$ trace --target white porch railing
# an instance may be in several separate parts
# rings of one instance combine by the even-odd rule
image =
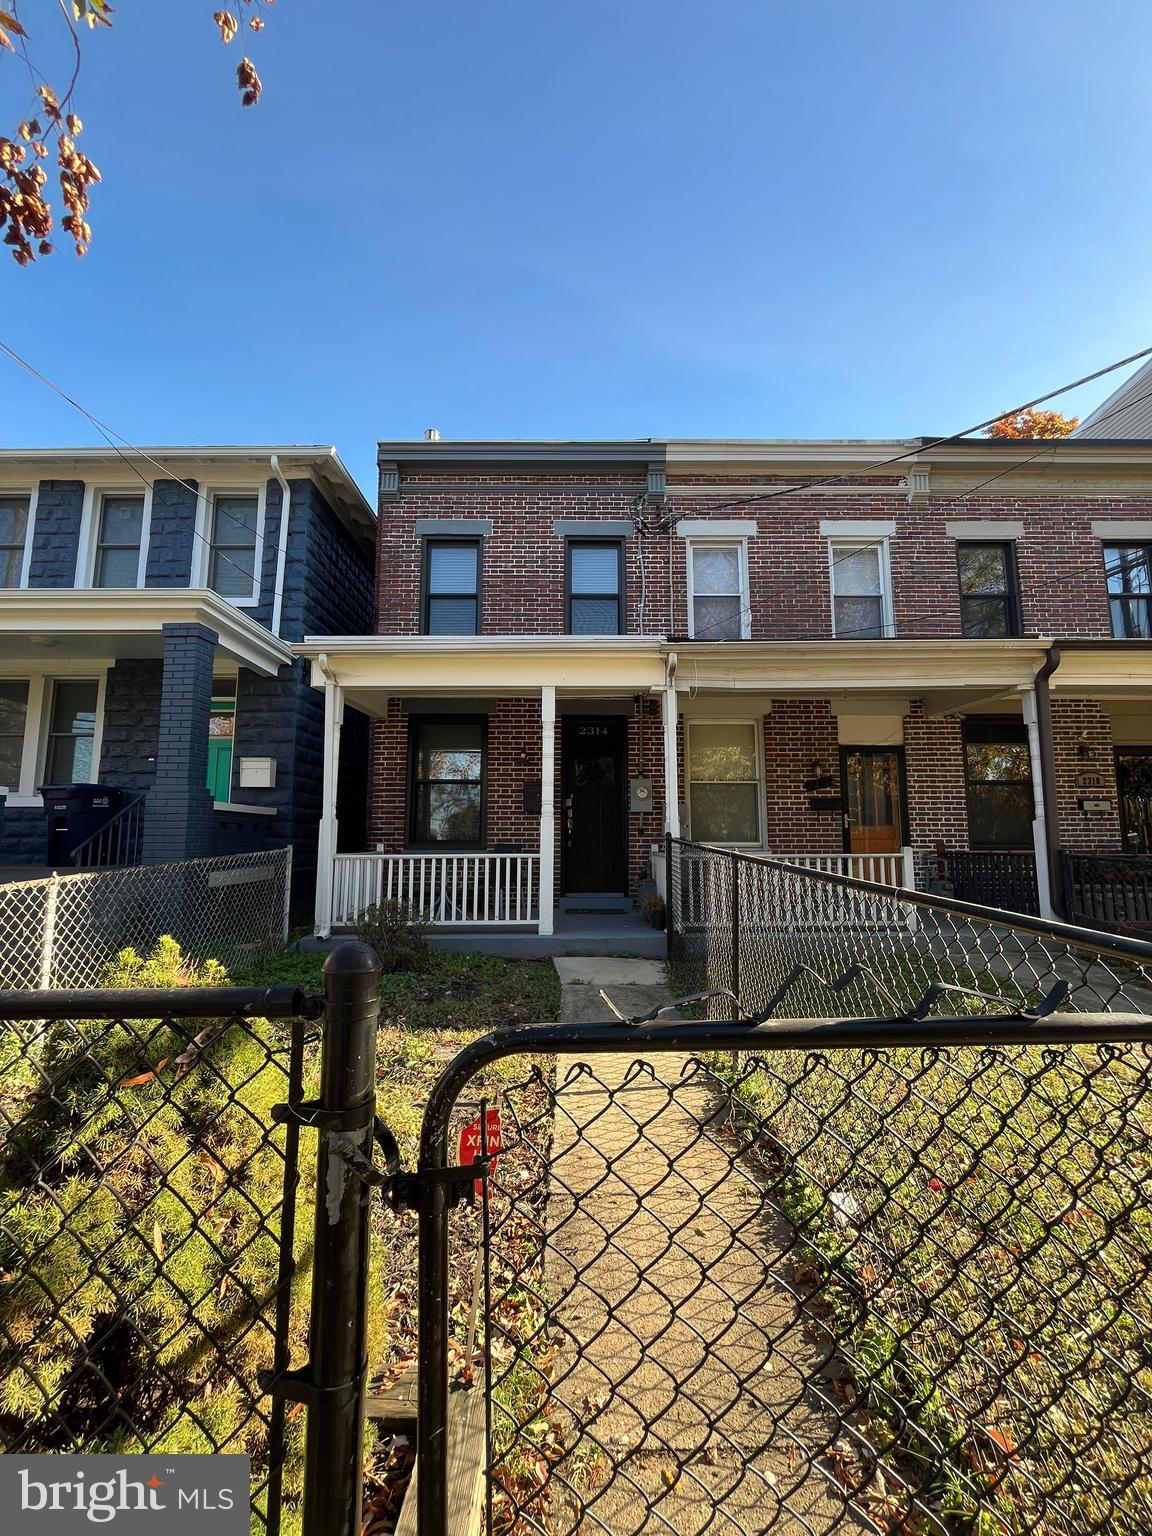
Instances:
[[[772,853],[770,857],[805,868],[877,883],[915,889],[915,862],[912,848],[906,847],[897,852],[887,853]]]
[[[794,879],[784,888],[769,881],[746,880],[740,883],[741,925],[745,932],[779,927],[782,890],[787,889],[788,921],[803,929],[832,928],[871,922],[884,927],[891,921],[891,904],[888,898],[869,899],[867,894],[826,882],[799,882]],[[688,857],[682,861],[674,889],[680,905],[678,920],[687,926],[702,927],[731,922],[733,861],[728,857],[706,858]],[[913,849],[905,848],[895,853],[877,854],[840,853],[798,854],[787,852],[761,854],[740,849],[742,859],[766,860],[887,885],[915,889],[915,866]],[[732,850],[701,844],[716,855],[728,855]],[[914,908],[908,922],[916,921]]]
[[[334,857],[332,924],[336,926],[352,926],[367,907],[389,899],[403,901],[416,910],[432,926],[502,926],[537,923],[539,918],[538,854],[457,853],[447,854],[415,854],[345,853]]]

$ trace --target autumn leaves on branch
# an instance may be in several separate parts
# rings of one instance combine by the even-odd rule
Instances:
[[[88,219],[90,187],[101,180],[99,169],[75,144],[84,126],[72,107],[82,58],[79,25],[111,27],[112,6],[105,0],[63,0],[61,10],[69,30],[73,59],[71,79],[62,97],[46,82],[40,81],[28,53],[27,32],[19,16],[18,0],[0,0],[0,59],[6,51],[21,58],[33,80],[36,102],[35,113],[19,123],[14,138],[0,137],[0,229],[14,259],[21,267],[53,252],[54,215],[46,163],[55,152],[60,201],[65,209],[60,225],[72,239],[78,257],[87,252],[93,234]],[[259,101],[263,87],[252,60],[244,56],[236,70],[242,107],[254,106]],[[224,44],[231,44],[240,28],[240,20],[228,11],[212,14]],[[266,24],[258,14],[249,14],[248,28],[258,34]],[[241,5],[254,11],[275,0],[240,0]]]

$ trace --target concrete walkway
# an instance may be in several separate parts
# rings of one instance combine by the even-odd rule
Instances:
[[[552,1379],[569,1451],[551,1474],[555,1536],[822,1536],[874,1529],[849,1510],[823,1451],[834,1436],[835,1417],[821,1406],[813,1389],[831,1363],[807,1331],[797,1303],[782,1281],[793,1276],[792,1234],[748,1170],[732,1162],[722,1134],[723,1103],[683,1053],[654,1053],[638,1064],[629,1056],[559,1058],[546,1287],[561,1348]],[[602,986],[627,1016],[668,1000],[662,965],[647,961],[558,959],[564,1021],[604,1020],[609,1015],[597,993]]]

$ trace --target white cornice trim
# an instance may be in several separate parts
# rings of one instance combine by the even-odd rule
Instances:
[[[616,636],[580,637],[569,635],[535,636],[465,636],[459,637],[374,635],[309,637],[291,647],[293,654],[310,658],[340,654],[370,655],[407,654],[436,655],[450,654],[481,655],[486,653],[505,654],[557,653],[658,655],[664,643],[664,636]]]
[[[221,643],[241,664],[272,676],[293,658],[292,648],[217,594],[205,589],[174,588],[122,589],[29,588],[0,590],[0,634],[48,633],[62,638],[71,635],[126,636],[161,632],[166,623],[201,623],[218,634]]]

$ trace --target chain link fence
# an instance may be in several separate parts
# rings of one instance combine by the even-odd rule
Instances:
[[[6,1453],[212,1451],[246,1453],[253,1465],[253,1530],[278,1532],[282,1501],[299,1506],[302,1474],[302,1436],[285,1432],[285,1400],[264,1395],[260,1373],[279,1374],[303,1341],[307,1316],[292,1295],[298,1129],[274,1122],[273,1105],[299,1098],[305,1074],[305,999],[294,989],[187,988],[164,992],[0,994],[0,1445]]]
[[[657,1531],[722,1536],[1144,1536],[1152,1526],[1152,1214],[1152,1023],[1098,1014],[1090,1021],[999,1019],[937,1018],[903,1026],[907,1044],[891,1045],[892,1021],[667,1024],[522,1030],[477,1043],[468,1065],[486,1071],[501,1053],[520,1056],[521,1076],[505,1084],[505,1144],[488,1178],[480,1233],[471,1219],[455,1231],[483,1247],[486,1285],[482,1339],[491,1396],[489,1529],[498,1536],[649,1536]],[[447,1354],[471,1362],[460,1309]]]
[[[99,985],[110,961],[126,946],[146,954],[161,936],[171,935],[191,960],[215,958],[226,962],[287,939],[292,849],[286,849],[69,875],[0,885],[0,988],[89,987]]]
[[[785,1017],[898,1017],[916,1019],[942,1013],[994,1014],[1093,1011],[1152,1014],[1152,949],[1146,943],[790,865],[785,860],[738,854],[671,839],[668,848],[669,958],[674,987],[681,993],[716,993],[705,1005],[712,1016]]]

